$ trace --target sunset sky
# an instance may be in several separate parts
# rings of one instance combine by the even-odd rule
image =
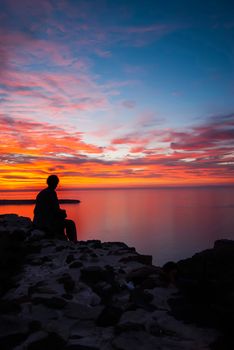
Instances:
[[[42,187],[48,175],[54,173],[59,176],[64,187],[90,187],[221,184],[234,184],[234,6],[232,1],[218,0],[194,1],[120,0],[0,0],[0,190]]]

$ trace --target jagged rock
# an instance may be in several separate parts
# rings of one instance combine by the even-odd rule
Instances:
[[[37,285],[30,287],[29,286],[28,292],[30,295],[35,294],[50,294],[52,295],[57,294],[56,290],[50,286],[43,284],[44,285],[39,284],[39,286],[37,283]]]
[[[46,235],[46,233],[44,231],[36,229],[35,229],[31,231],[29,236],[28,237],[28,241],[32,241],[41,239],[45,237]]]
[[[53,349],[60,350],[64,350],[65,345],[65,341],[58,335],[54,333],[48,333],[41,331],[40,332],[34,333],[31,335],[29,337],[23,345],[23,349],[32,350],[49,350]],[[18,350],[20,349],[15,349]]]
[[[69,294],[65,293],[67,294],[62,294],[62,296],[64,299],[71,300],[73,299],[73,295],[71,294]]]
[[[108,327],[117,324],[123,312],[123,311],[121,308],[113,306],[109,306],[105,307],[99,316],[96,322],[97,325],[101,327]]]
[[[0,337],[0,348],[6,350],[10,350],[15,349],[17,345],[21,343],[26,339],[27,335],[19,332],[17,332],[17,333]]]
[[[80,281],[76,295],[76,300],[81,304],[83,304],[91,306],[95,306],[100,304],[101,300],[101,299],[90,287],[85,284],[81,282]]]
[[[57,252],[60,252],[66,249],[66,247],[64,246],[57,246],[56,249]]]
[[[57,310],[49,308],[43,305],[39,304],[40,305],[31,305],[24,311],[24,315],[25,317],[35,321],[39,321],[43,323],[48,321],[49,320],[54,319],[58,319],[59,315]]]
[[[74,322],[71,320],[63,318],[63,322],[61,322],[61,318],[57,318],[59,319],[52,320],[48,320],[48,321],[43,327],[43,328],[46,332],[51,333],[57,334],[65,341],[67,341],[70,335],[70,329]]]
[[[127,281],[131,281],[135,284],[137,285],[140,284],[145,281],[148,277],[152,275],[155,276],[156,274],[157,278],[160,274],[161,273],[161,269],[157,267],[151,266],[145,266],[137,269],[135,269],[131,271],[126,275],[126,279]]]
[[[154,297],[153,296],[150,292],[143,290],[139,288],[136,288],[131,291],[130,297],[129,301],[135,304],[137,308],[143,308],[149,310],[147,311],[151,311],[155,309],[155,308],[151,303]]]
[[[32,229],[30,220],[13,215],[9,217],[0,215],[0,312],[0,348],[6,350],[69,349],[104,350],[139,349],[183,350],[208,349],[209,344],[213,341],[212,350],[219,350],[216,340],[217,333],[208,329],[203,330],[194,325],[186,325],[181,321],[176,320],[171,313],[171,298],[187,302],[175,287],[168,286],[163,279],[162,269],[151,266],[151,257],[138,254],[135,250],[120,242],[83,241],[76,244],[67,241],[45,237],[34,240],[29,239]],[[202,253],[188,262],[178,264],[180,269],[178,279],[190,296],[196,294],[198,290],[211,292],[216,291],[225,298],[220,303],[216,303],[213,309],[223,307],[223,314],[228,311],[232,313],[232,295],[233,257],[231,244],[227,242],[217,242],[214,249]],[[209,256],[205,279],[199,279],[200,272],[204,270],[204,262]],[[182,278],[191,269],[190,279]],[[218,279],[212,279],[217,268]],[[232,331],[233,321],[229,324]],[[178,306],[181,313],[182,304]],[[219,262],[224,260],[224,266]],[[215,300],[214,295],[210,299]]]
[[[151,350],[162,349],[162,347],[160,347],[158,339],[154,337],[143,331],[130,331],[122,333],[114,338],[112,342],[112,344],[116,349],[121,350]],[[170,349],[169,347],[168,350]]]
[[[145,310],[141,309],[139,309],[132,311],[128,311],[122,314],[121,318],[117,326],[119,331],[145,330],[146,322],[149,317],[149,315]]]
[[[84,320],[81,322],[80,320],[76,321],[74,319],[74,323],[71,325],[70,330],[70,339],[78,339],[90,337],[98,336],[101,334],[100,329],[97,328],[93,320]],[[98,331],[99,329],[99,333]]]
[[[100,240],[87,240],[87,243],[91,248],[96,249],[102,248],[102,244]]]
[[[170,311],[170,307],[168,303],[168,299],[172,298],[174,293],[177,291],[174,287],[174,289],[168,289],[161,287],[157,287],[155,288],[150,290],[150,292],[153,297],[153,298],[151,301],[151,302],[157,309],[162,310],[166,310]]]
[[[162,285],[162,282],[159,276],[152,275],[154,276],[149,276],[144,280],[143,281],[140,285],[141,288],[144,289],[152,289],[154,288]]]
[[[16,315],[0,315],[0,337],[13,336],[11,335],[18,334],[23,334],[21,335],[27,334],[28,330],[28,325],[27,321],[24,321],[16,317],[14,316]],[[3,347],[0,348],[3,349]]]
[[[79,261],[76,261],[72,262],[69,266],[69,268],[79,268],[83,266],[83,263]]]
[[[69,264],[75,260],[74,255],[75,254],[69,254],[66,259],[66,263]]]
[[[213,250],[212,248],[196,254],[191,258],[185,260],[181,260],[178,264],[178,275],[177,284],[186,298],[186,302],[182,308],[177,303],[177,309],[180,308],[181,316],[187,318],[187,317],[195,319],[206,324],[226,325],[224,326],[234,331],[233,323],[234,319],[234,245],[233,241],[225,240],[220,240],[215,242]],[[190,314],[183,312],[183,309],[190,308]],[[176,299],[175,304],[170,303],[176,313],[175,309]]]
[[[233,251],[234,249],[234,242],[233,240],[223,239],[219,239],[221,240],[216,240],[214,244],[214,249],[229,249]]]
[[[108,255],[117,255],[115,256],[123,255],[131,253],[136,253],[136,249],[133,247],[129,248],[130,247],[125,248],[112,250],[109,251]]]
[[[70,341],[66,347],[65,350],[103,350],[99,347],[94,345],[89,345],[83,344],[84,342],[84,340],[72,340],[74,341]]]
[[[111,284],[104,281],[99,281],[101,282],[96,283],[93,287],[94,292],[101,298],[103,304],[107,304],[111,300],[113,295],[119,291],[119,290],[118,286],[114,283]]]
[[[13,300],[0,300],[0,314],[9,314],[13,313],[16,314],[20,312],[21,310],[20,304],[17,301]]]
[[[100,281],[103,281],[110,282],[114,280],[114,272],[108,269],[105,269],[99,266],[88,266],[88,267],[81,269],[81,279],[85,282],[89,284],[94,284]]]
[[[108,248],[113,249],[127,249],[129,248],[125,243],[121,242],[104,242],[103,244],[102,242],[102,247],[105,248],[110,249]]]
[[[65,305],[66,303],[64,299],[57,297],[47,297],[49,298],[43,297],[36,297],[32,298],[32,303],[37,304],[41,304],[47,306],[48,308],[57,309],[62,309]]]
[[[65,292],[68,293],[72,292],[73,291],[75,287],[75,283],[71,276],[67,273],[66,272],[63,276],[58,279],[58,282],[63,284]]]
[[[152,256],[148,255],[145,255],[137,254],[135,255],[130,255],[126,257],[121,258],[119,261],[122,262],[126,262],[124,263],[131,262],[137,262],[147,265],[152,265]]]
[[[64,316],[70,318],[74,319],[89,320],[89,319],[93,320],[97,319],[103,308],[102,306],[90,306],[74,302],[68,302],[64,310]]]

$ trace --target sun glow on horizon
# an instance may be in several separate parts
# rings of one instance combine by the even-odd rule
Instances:
[[[170,9],[165,4],[149,1],[114,1],[106,2],[101,0],[81,1],[23,0],[19,2],[12,0],[2,0],[0,6],[0,137],[0,190],[15,190],[38,189],[43,186],[48,175],[54,173],[59,176],[64,189],[75,188],[136,187],[234,184],[234,106],[232,82],[234,77],[233,44],[233,30],[231,12],[226,4],[214,4],[211,0],[204,3],[202,9],[196,4],[191,12],[185,0],[180,1],[184,8],[181,13],[179,2],[172,2]]]

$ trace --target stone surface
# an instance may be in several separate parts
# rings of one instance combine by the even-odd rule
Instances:
[[[120,308],[115,306],[106,306],[102,311],[97,319],[96,323],[98,326],[105,327],[113,326],[113,325],[117,324],[123,312],[124,311]]]
[[[65,309],[64,310],[64,316],[70,318],[74,319],[89,320],[89,319],[93,320],[97,319],[103,308],[102,306],[91,306],[83,304],[72,302],[68,302]]]
[[[100,350],[142,349],[179,350],[208,350],[212,342],[212,350],[225,350],[233,348],[232,343],[224,341],[224,335],[217,340],[219,333],[215,330],[183,322],[185,311],[200,310],[213,291],[220,297],[212,295],[210,300],[215,301],[212,311],[219,315],[226,315],[227,320],[231,320],[233,301],[233,248],[228,241],[217,242],[214,249],[198,254],[190,260],[178,263],[178,277],[177,282],[179,289],[164,277],[167,272],[159,267],[152,266],[152,256],[138,254],[134,248],[120,242],[102,242],[98,240],[81,241],[76,244],[63,240],[45,238],[44,232],[34,232],[30,219],[12,215],[0,215],[0,349],[7,350],[67,349]],[[225,344],[226,348],[218,348],[219,344]],[[204,276],[205,265],[205,279],[200,277],[202,272]],[[191,308],[191,301],[197,301]],[[231,331],[234,322],[229,325]],[[180,289],[185,294],[179,293]],[[172,313],[176,314],[177,320]]]

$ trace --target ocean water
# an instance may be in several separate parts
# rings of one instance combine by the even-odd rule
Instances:
[[[78,239],[82,240],[93,239],[99,239],[103,241],[122,241],[136,248],[139,253],[152,255],[154,264],[161,265],[170,260],[176,261],[190,256],[198,251],[212,247],[215,240],[222,238],[234,239],[234,188],[194,188],[152,189],[128,189],[82,190],[70,192],[66,191],[58,191],[58,198],[81,199],[81,204],[69,204],[60,206],[67,210],[68,218],[75,220],[78,231]],[[15,213],[33,218],[33,205],[6,205],[0,207],[0,213]],[[34,199],[36,193],[25,192],[27,193],[1,193],[1,199],[20,198]]]

